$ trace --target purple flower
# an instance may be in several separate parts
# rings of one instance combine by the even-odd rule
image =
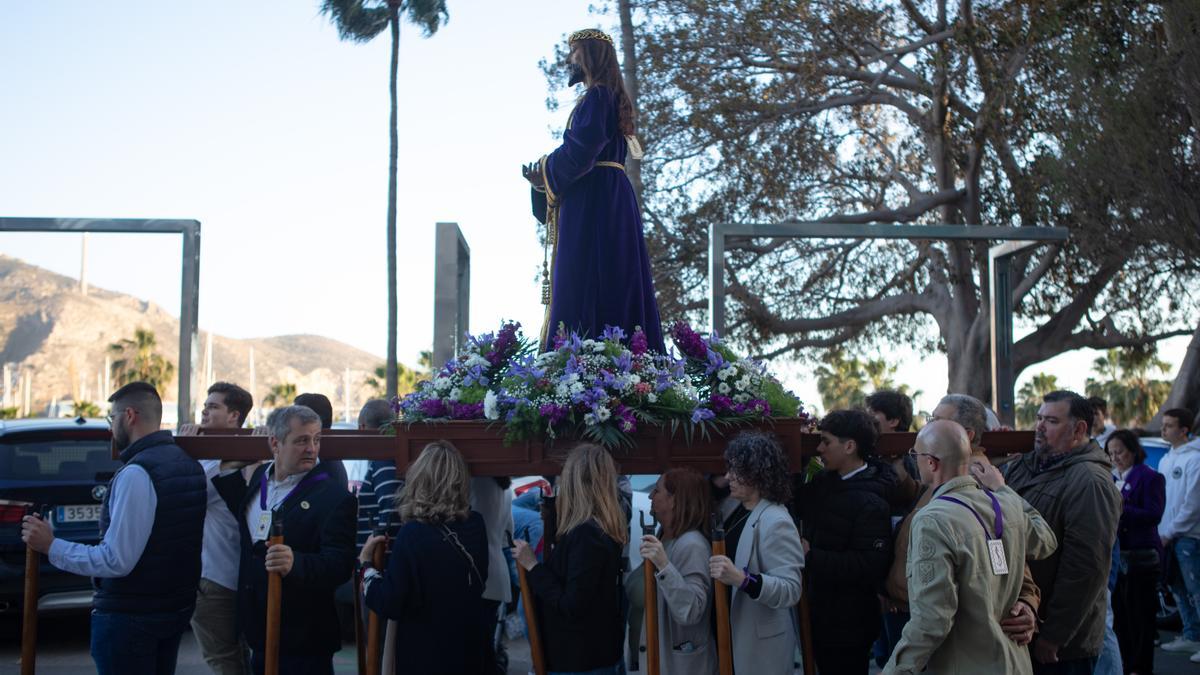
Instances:
[[[733,402],[731,398],[720,394],[713,394],[711,397],[711,407],[714,412],[719,413],[728,410],[734,410]]]
[[[698,407],[693,412],[691,419],[692,423],[698,423],[702,421],[711,419],[715,417],[715,413],[713,411],[706,408]]]
[[[446,417],[447,413],[446,407],[441,399],[434,398],[424,400],[419,403],[418,410],[424,416],[433,418]]]
[[[643,329],[639,326],[635,328],[632,338],[630,340],[630,349],[634,355],[640,355],[645,354],[648,350],[648,341]]]
[[[678,320],[674,325],[671,332],[672,338],[683,354],[688,357],[700,360],[706,360],[708,348],[703,338],[686,323]]]
[[[483,417],[483,402],[470,404],[457,402],[449,402],[449,418],[457,420],[478,419]]]
[[[616,356],[612,357],[612,361],[619,371],[619,372],[626,373],[630,372],[632,368],[632,355],[628,352],[623,351]]]
[[[483,372],[481,366],[475,366],[470,368],[464,378],[463,383],[466,386],[472,386],[477,384],[482,386],[486,386],[489,384],[489,380]]]
[[[707,350],[706,355],[707,364],[706,369],[706,374],[711,375],[726,366],[726,362],[720,354],[712,350]]]
[[[637,427],[637,420],[631,409],[622,404],[618,404],[613,410],[613,416],[619,429],[626,433],[633,433]]]
[[[557,425],[565,419],[569,411],[569,408],[555,404],[543,404],[539,409],[539,413],[542,417],[547,419],[550,425]]]
[[[625,339],[626,335],[624,331],[620,327],[614,326],[606,325],[601,336],[602,340],[609,341],[619,342]]]

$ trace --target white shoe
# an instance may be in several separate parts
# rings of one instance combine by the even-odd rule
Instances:
[[[1161,645],[1161,649],[1170,652],[1200,652],[1200,642],[1188,640],[1181,635],[1170,642]]]
[[[1199,651],[1195,653],[1188,659],[1192,662],[1195,663],[1200,663],[1200,651]]]

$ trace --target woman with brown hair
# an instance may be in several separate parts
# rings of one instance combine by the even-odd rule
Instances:
[[[372,551],[386,539],[379,534],[368,538],[358,559],[363,572],[363,592],[367,608],[398,623],[396,651],[395,672],[421,674],[475,674],[487,672],[485,661],[486,645],[489,638],[475,618],[482,615],[482,595],[488,573],[488,547],[483,517],[469,509],[469,473],[465,460],[453,445],[443,440],[428,445],[408,469],[398,508],[402,525],[392,545],[386,572],[372,568]]]
[[[600,30],[588,29],[574,32],[569,37],[570,86],[580,83],[586,88],[571,114],[560,147],[524,168],[524,176],[531,182],[535,216],[546,225],[546,252],[543,271],[543,303],[549,306],[542,336],[544,349],[551,350],[553,337],[560,325],[585,337],[599,338],[607,325],[617,327],[630,336],[638,326],[644,330],[650,350],[665,352],[659,315],[637,197],[624,169],[627,158],[640,159],[642,151],[636,139],[635,110],[624,86],[612,37]]]
[[[650,535],[643,536],[640,548],[642,557],[657,569],[660,662],[663,673],[707,675],[716,672],[716,650],[712,644],[709,616],[712,592],[708,563],[712,552],[708,536],[711,507],[711,492],[709,484],[699,472],[690,468],[676,468],[663,473],[650,494],[651,510],[661,524],[660,539]]]
[[[569,453],[558,484],[557,519],[558,542],[543,564],[539,563],[526,541],[515,541],[514,558],[526,570],[538,613],[548,670],[552,673],[583,673],[603,675],[623,672],[621,661],[624,639],[623,590],[620,573],[621,550],[627,538],[627,522],[618,502],[616,469],[610,454],[598,445],[582,444]]]

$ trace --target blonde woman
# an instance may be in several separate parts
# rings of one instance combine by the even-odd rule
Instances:
[[[373,549],[384,541],[383,535],[368,538],[358,559],[364,571],[363,590],[366,605],[375,612],[398,623],[396,651],[395,674],[484,674],[487,637],[475,617],[481,616],[483,591],[488,573],[488,545],[482,516],[469,510],[469,474],[465,460],[449,442],[439,441],[426,446],[407,472],[398,510],[402,525],[392,545],[386,572],[371,567]]]
[[[542,564],[538,562],[526,541],[515,541],[515,561],[527,570],[538,612],[548,670],[557,674],[580,673],[603,675],[622,673],[622,651],[624,640],[623,591],[620,574],[621,552],[627,538],[627,522],[618,502],[616,469],[609,453],[599,446],[584,444],[573,449],[566,460],[558,486],[558,544]]]

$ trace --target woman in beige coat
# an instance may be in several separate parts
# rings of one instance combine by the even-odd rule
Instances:
[[[713,643],[709,620],[712,591],[708,570],[711,547],[708,537],[708,523],[711,504],[711,495],[708,483],[700,473],[688,467],[670,470],[661,476],[650,494],[651,510],[661,524],[660,538],[644,535],[640,547],[642,558],[656,567],[660,664],[663,675],[711,675],[716,673],[716,649]]]
[[[725,453],[731,498],[740,503],[726,521],[728,556],[711,556],[710,575],[733,589],[730,613],[734,669],[738,675],[772,675],[793,673],[798,634],[794,607],[801,597],[801,571],[805,564],[799,533],[785,505],[790,499],[789,468],[782,449],[772,436],[759,432],[742,432],[731,441]]]

